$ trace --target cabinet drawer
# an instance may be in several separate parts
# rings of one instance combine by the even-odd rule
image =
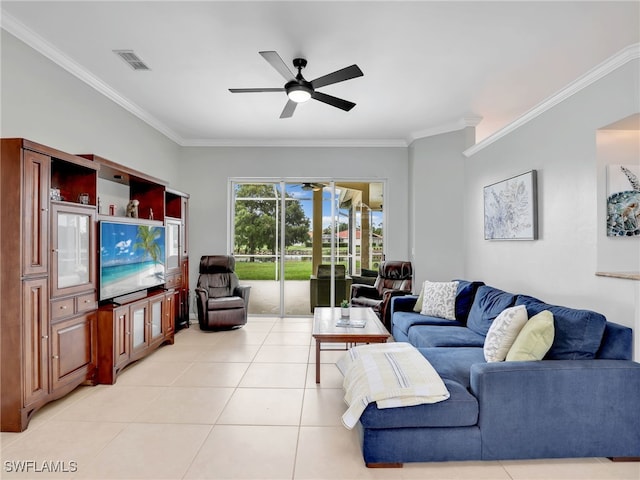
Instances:
[[[80,313],[97,309],[97,304],[95,291],[91,293],[80,295],[76,297],[76,312]]]
[[[66,298],[68,299],[57,300],[51,302],[51,319],[54,320],[60,319],[74,314],[74,298]]]
[[[182,281],[182,276],[179,274],[175,274],[177,275],[172,275],[168,276],[164,287],[168,289],[178,287],[181,285]]]

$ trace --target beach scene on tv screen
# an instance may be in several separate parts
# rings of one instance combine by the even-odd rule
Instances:
[[[165,242],[164,227],[142,225],[101,222],[100,299],[106,299],[159,285],[165,282]]]

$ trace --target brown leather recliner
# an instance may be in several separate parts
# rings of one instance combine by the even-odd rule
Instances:
[[[201,256],[199,268],[199,276],[196,289],[197,312],[200,328],[204,330],[212,330],[225,329],[245,325],[247,320],[250,286],[239,285],[239,280],[234,271],[235,265],[235,257],[228,255]]]
[[[390,329],[390,299],[395,296],[406,295],[411,293],[412,289],[412,266],[411,262],[405,261],[386,261],[379,264],[378,276],[373,286],[362,284],[353,284],[351,287],[351,305],[355,307],[371,307],[376,313],[389,331]]]

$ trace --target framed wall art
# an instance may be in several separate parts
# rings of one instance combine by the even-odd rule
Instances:
[[[538,238],[537,212],[537,178],[536,169],[522,174],[484,187],[484,234],[486,240],[534,240]]]
[[[636,165],[608,165],[607,180],[607,236],[619,237],[640,236],[640,167]]]

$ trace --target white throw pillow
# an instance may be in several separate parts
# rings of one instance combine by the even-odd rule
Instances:
[[[423,300],[421,314],[431,316],[438,317],[450,320],[456,320],[455,313],[455,301],[459,282],[455,281],[451,282],[435,282],[425,281],[423,285]]]
[[[511,347],[528,319],[527,311],[525,305],[518,305],[504,310],[498,315],[492,323],[485,338],[484,347],[484,357],[487,362],[497,362],[504,361]]]

